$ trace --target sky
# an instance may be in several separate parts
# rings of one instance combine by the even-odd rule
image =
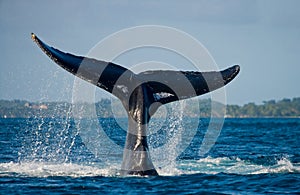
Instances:
[[[219,69],[223,69],[238,63],[241,67],[241,71],[237,78],[226,87],[227,100],[228,104],[237,104],[241,105],[250,102],[260,104],[265,100],[279,100],[285,98],[300,97],[300,75],[300,14],[299,10],[300,0],[234,0],[156,1],[116,1],[80,0],[68,1],[54,0],[50,1],[28,0],[0,0],[0,95],[0,99],[12,100],[17,99],[32,101],[71,101],[74,77],[59,67],[46,56],[40,50],[31,40],[30,34],[32,31],[49,44],[64,51],[80,55],[85,55],[100,41],[110,35],[123,29],[141,25],[161,25],[175,28],[187,33],[204,45],[218,65]],[[124,58],[115,59],[119,64],[133,66],[147,52],[137,51]],[[156,54],[145,58],[146,60],[161,61],[165,60],[157,51],[147,51]],[[170,55],[163,55],[171,58],[167,63],[178,62],[177,58]],[[182,69],[186,68],[182,64]]]

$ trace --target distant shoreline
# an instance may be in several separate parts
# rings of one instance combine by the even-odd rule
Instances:
[[[211,118],[211,105],[213,104],[215,109],[214,112],[214,117],[223,117],[225,112],[225,118],[300,118],[300,97],[289,99],[286,98],[278,101],[273,100],[265,101],[261,105],[257,105],[254,103],[248,103],[241,106],[237,105],[224,105],[218,102],[214,102],[209,99],[197,99],[185,100],[186,102],[184,106],[184,115],[193,118]],[[58,118],[71,117],[72,112],[71,112],[73,105],[67,102],[31,102],[24,100],[0,100],[0,118]],[[110,99],[103,99],[94,104],[88,103],[80,103],[82,108],[81,112],[88,114],[91,110],[96,108],[97,117],[102,118],[118,118],[127,117],[126,113],[121,104],[112,106],[112,103]],[[163,116],[171,107],[170,105],[166,105],[164,112],[159,110],[156,115],[158,118]]]

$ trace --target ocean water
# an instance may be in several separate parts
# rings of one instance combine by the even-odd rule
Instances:
[[[181,151],[175,149],[178,142],[174,140],[175,144],[170,144],[178,126],[166,123],[160,126],[161,131],[157,131],[155,135],[149,137],[150,146],[154,151],[165,144],[169,144],[168,150],[158,150],[150,155],[162,157],[161,161],[168,162],[160,164],[160,158],[154,162],[160,175],[154,177],[120,176],[118,172],[122,158],[122,153],[121,149],[124,143],[126,132],[122,130],[119,123],[113,119],[98,119],[106,135],[111,139],[114,144],[101,145],[101,140],[98,140],[101,147],[96,149],[88,146],[96,147],[91,142],[98,139],[87,139],[82,136],[75,121],[71,119],[62,119],[52,118],[46,119],[36,118],[34,119],[0,119],[0,194],[47,194],[51,193],[62,194],[88,194],[92,193],[103,194],[140,194],[144,193],[163,194],[191,194],[195,193],[240,194],[262,194],[266,193],[283,194],[287,193],[294,194],[300,194],[300,119],[226,119],[220,135],[209,152],[204,155],[199,155],[200,146],[210,121],[209,119],[183,119],[193,124],[199,124],[195,133],[191,135],[193,139],[188,139],[190,143]],[[179,127],[184,132],[190,131],[189,126]],[[168,131],[172,131],[169,137],[160,135],[167,135]],[[85,130],[80,125],[80,131]]]

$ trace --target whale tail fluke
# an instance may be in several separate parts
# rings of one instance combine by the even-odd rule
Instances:
[[[38,38],[33,32],[31,36],[34,41],[53,61],[69,72],[111,93],[120,99],[127,97],[128,99],[128,94],[123,94],[127,92],[133,92],[136,85],[136,83],[146,83],[154,98],[153,101],[163,104],[183,99],[185,99],[201,95],[212,91],[222,87],[229,83],[238,74],[240,69],[239,65],[235,65],[222,71],[203,72],[183,71],[177,71],[159,70],[142,72],[136,75],[133,72],[126,68],[111,62],[107,62],[86,57],[78,56],[68,53],[63,52],[53,47],[49,46]],[[117,82],[119,86],[115,86]]]
[[[160,105],[166,104],[175,101],[195,97],[215,90],[224,86],[234,79],[239,72],[240,68],[237,64],[222,71],[201,72],[189,71],[177,71],[163,70],[147,71],[136,74],[122,66],[113,63],[75,55],[63,52],[55,48],[48,45],[39,39],[36,35],[32,33],[31,37],[36,44],[41,48],[44,53],[50,57],[53,61],[66,70],[74,75],[103,89],[120,99],[128,114],[128,119],[129,123],[123,157],[122,170],[125,174],[142,175],[157,175],[157,172],[152,164],[148,150],[147,139],[147,125],[151,117]]]

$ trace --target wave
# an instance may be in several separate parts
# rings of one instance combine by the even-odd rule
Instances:
[[[215,158],[211,157],[207,157],[197,160],[182,160],[168,167],[159,168],[158,171],[161,176],[175,176],[195,174],[217,174],[221,173],[242,175],[265,174],[294,173],[300,173],[300,163],[293,163],[285,157],[279,160],[273,165],[261,165],[245,160],[238,158],[219,157]],[[116,164],[107,165],[104,167],[100,167],[99,164],[83,165],[71,163],[62,163],[30,162],[22,162],[20,163],[11,162],[7,163],[0,163],[0,176],[5,177],[49,177],[54,176],[77,177],[93,177],[98,176],[111,177],[115,177],[119,176],[118,170],[120,169],[120,165]]]
[[[221,173],[232,174],[244,175],[257,174],[265,174],[288,173],[300,173],[300,163],[293,163],[286,158],[282,158],[276,161],[276,163],[272,165],[262,165],[254,163],[250,161],[245,160],[235,157],[231,158],[225,157],[219,157],[215,158],[211,157],[207,157],[199,160],[184,160],[179,163],[178,169],[184,170],[183,173],[186,174],[204,173],[205,174],[217,174]]]

